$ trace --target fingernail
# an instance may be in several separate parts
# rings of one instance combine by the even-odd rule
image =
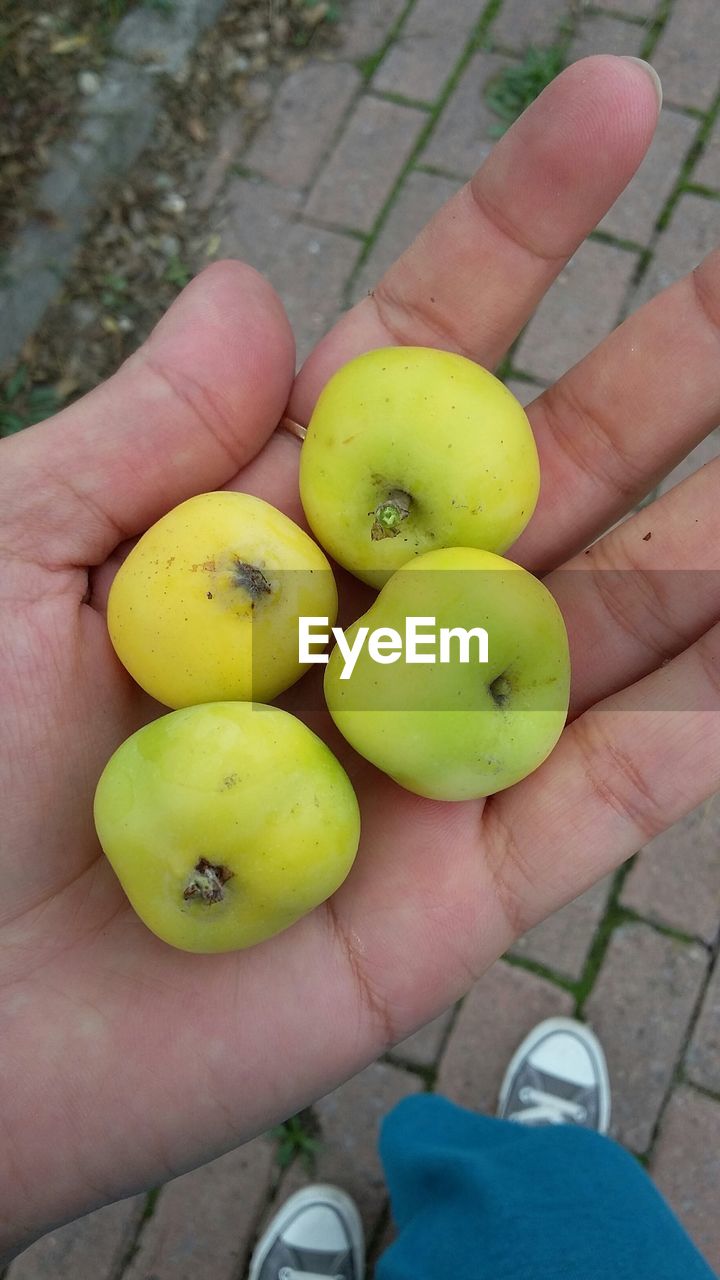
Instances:
[[[663,96],[663,92],[661,80],[658,73],[650,63],[643,59],[634,56],[624,55],[625,59],[634,63],[642,67],[651,80],[653,84],[658,102],[658,109],[662,108]]]

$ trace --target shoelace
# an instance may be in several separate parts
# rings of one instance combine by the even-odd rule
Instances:
[[[540,1123],[561,1124],[571,1120],[582,1123],[587,1119],[587,1109],[582,1105],[567,1099],[556,1096],[530,1086],[524,1086],[519,1092],[520,1102],[533,1104],[508,1116],[509,1120],[524,1123]]]
[[[300,1272],[291,1267],[283,1266],[279,1271],[278,1276],[278,1280],[345,1280],[342,1276],[338,1275],[334,1276],[322,1275],[318,1273],[312,1273],[304,1271]]]

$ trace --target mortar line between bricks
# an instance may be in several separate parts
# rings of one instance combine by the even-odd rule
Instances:
[[[648,34],[641,50],[640,56],[649,61],[669,20],[672,12],[674,0],[661,0],[658,10],[650,22]]]
[[[387,90],[380,90],[369,87],[366,96],[369,98],[399,106],[408,107],[427,113],[432,110],[432,103],[418,99],[408,97],[404,95]]]
[[[720,112],[720,91],[707,111],[699,116],[699,128],[680,166],[676,182],[659,215],[656,224],[658,232],[665,230],[670,221],[676,205],[687,188],[689,176],[704,153],[708,141]]]
[[[282,1184],[298,1157],[296,1155],[287,1166],[281,1167],[276,1164],[276,1173],[268,1187],[266,1195],[249,1232],[246,1247],[239,1252],[238,1267],[232,1280],[244,1280],[248,1273],[252,1254],[260,1234],[260,1229],[270,1205],[279,1194]]]
[[[366,1254],[366,1261],[365,1280],[373,1280],[374,1271],[378,1258],[378,1248],[391,1219],[390,1200],[386,1198],[376,1226],[367,1245]]]
[[[501,8],[502,0],[487,0],[482,14],[469,36],[462,52],[435,103],[430,105],[428,117],[408,158],[402,167],[395,182],[374,223],[365,248],[360,254],[344,286],[344,305],[348,306],[355,283],[402,189],[404,183],[431,136],[433,129],[449,98],[477,47],[479,41],[485,33]]]
[[[394,1056],[392,1050],[382,1055],[379,1060],[387,1065],[404,1072],[422,1081],[424,1087],[422,1091],[426,1093],[433,1092],[437,1077],[437,1071],[436,1066],[414,1063],[399,1056]]]
[[[689,188],[688,177],[702,156],[706,145],[720,112],[720,91],[711,106],[702,117],[696,136],[690,144],[679,168],[676,180],[657,217],[650,240],[639,261],[638,268],[629,284],[620,311],[620,324],[628,315],[634,298],[649,268],[662,233],[667,229],[677,205]]]
[[[299,211],[289,219],[291,223],[305,226],[310,229],[329,230],[337,234],[343,235],[363,245],[367,245],[368,235],[360,230],[322,218],[317,215],[307,214]]]
[[[520,968],[545,980],[565,991],[577,999],[579,980],[574,981],[556,972],[549,967],[529,957],[508,951],[502,955],[502,960],[513,967]]]
[[[606,244],[625,252],[636,254],[642,254],[647,251],[645,246],[638,242],[625,238],[617,236],[610,232],[596,228],[588,234],[587,239],[592,240],[598,243]]]
[[[720,1092],[711,1089],[701,1085],[689,1079],[681,1073],[678,1083],[680,1083],[686,1088],[716,1103],[720,1103]]]
[[[697,935],[690,934],[645,915],[632,908],[618,904],[618,913],[624,918],[618,923],[640,923],[650,926],[658,933],[684,945],[700,945],[711,954],[711,948],[707,941]]]
[[[629,15],[611,5],[605,6],[597,4],[593,5],[591,3],[585,11],[582,16],[595,16],[608,17],[625,22],[626,24],[645,28],[650,28],[654,21],[654,17],[643,17],[640,15]]]
[[[544,377],[526,369],[514,366],[511,362],[509,367],[507,376],[511,377],[523,382],[531,383],[540,385],[542,390],[546,390],[550,385]]]
[[[677,1085],[683,1082],[683,1070],[687,1053],[698,1019],[707,987],[712,973],[712,962],[710,959],[704,981],[699,991],[688,1021],[683,1041],[677,1056],[669,1083],[657,1112],[650,1139],[646,1151],[649,1160],[652,1156],[667,1106]]]
[[[435,1078],[433,1082],[431,1092],[434,1089],[441,1061],[451,1035],[458,1019],[465,996],[462,996],[454,1003],[448,1022],[440,1038],[439,1046],[432,1063],[428,1064],[424,1069],[433,1074]],[[384,1057],[393,1065],[412,1071],[417,1069],[418,1064],[414,1064],[397,1052],[398,1045],[395,1048],[388,1050]]]
[[[404,7],[387,34],[384,40],[375,52],[355,60],[354,64],[361,74],[366,85],[369,85],[373,77],[400,33],[409,14],[415,7],[417,0],[406,0]]]
[[[162,1187],[156,1187],[147,1192],[144,1208],[136,1229],[128,1246],[118,1263],[110,1280],[123,1280],[140,1248],[141,1238],[147,1223],[152,1218]]]
[[[576,11],[567,12],[556,21],[553,38],[543,42],[541,47],[559,49],[565,59],[571,44],[577,33],[578,24],[581,14]],[[500,56],[522,62],[533,42],[526,42],[522,49],[514,48],[504,43],[503,39],[495,40],[491,34],[484,33],[477,44],[476,51],[484,50]],[[501,10],[503,0],[501,0],[497,13]],[[495,12],[491,21],[497,16]]]
[[[584,1008],[604,962],[614,930],[618,924],[619,900],[623,885],[629,873],[636,855],[634,855],[618,868],[612,883],[605,910],[594,932],[583,971],[577,984],[575,1016],[584,1021]]]
[[[338,118],[335,129],[318,159],[307,181],[298,188],[302,206],[306,205],[315,185],[341,139],[350,120],[362,99],[369,97],[381,97],[379,93],[370,92],[370,77],[364,76],[357,60],[339,57],[335,64],[345,65],[359,71],[360,77],[357,89]],[[381,62],[409,13],[418,1],[410,0],[381,48],[381,52],[373,68],[373,74]],[[310,225],[316,225],[323,229],[339,230],[343,233],[365,240],[365,235],[357,230],[344,227],[317,219],[315,223],[310,219]],[[283,190],[282,185],[274,182],[259,174],[249,166],[243,166],[246,175],[252,178],[259,178],[274,189]],[[245,140],[240,155],[241,159],[249,153],[261,124]],[[304,215],[301,207],[291,221],[299,222]],[[418,107],[427,110],[427,105],[408,102],[400,104]],[[316,58],[310,61],[317,64],[320,60]],[[227,187],[227,176],[222,188]]]
[[[707,113],[700,108],[698,108],[663,98],[663,107],[675,114],[681,115],[699,122],[704,121]]]
[[[326,146],[321,153],[307,181],[297,189],[302,197],[302,205],[306,203],[314,186],[340,140],[353,112],[364,95],[366,87],[361,77],[356,91],[350,99],[344,111],[340,113],[333,131]],[[240,154],[241,158],[248,154],[262,125],[262,123],[246,138]],[[284,190],[281,183],[272,182],[264,175],[259,175],[249,166],[244,166],[248,175],[260,177],[264,183],[280,191]],[[344,65],[350,68],[354,67],[352,60],[339,58],[335,65]],[[311,59],[307,65],[320,65],[320,59]],[[279,89],[273,99],[272,105],[274,107]],[[227,178],[223,188],[227,185]]]
[[[454,171],[437,166],[421,162],[414,165],[412,172],[426,174],[433,177],[439,177],[448,180],[464,184],[468,181],[467,176]]]
[[[303,206],[307,203],[313,188],[341,139],[352,116],[362,99],[371,96],[380,97],[379,93],[369,93],[371,77],[366,77],[356,61],[339,57],[336,62],[353,68],[359,72],[360,80],[356,91],[339,117],[336,128],[319,158],[307,182],[299,188]],[[417,0],[408,0],[402,13],[383,44],[377,60],[373,65],[372,76],[377,70]],[[354,236],[362,235],[363,241],[366,237],[356,229],[338,228],[332,223],[324,223],[318,219],[318,226],[334,230],[338,229]],[[240,155],[246,155],[254,138],[248,137]],[[303,213],[300,208],[294,221],[299,221]],[[400,105],[420,106],[421,105],[408,102]],[[280,189],[279,184],[270,184]],[[427,110],[426,104],[422,109]],[[317,63],[319,59],[312,59]]]
[[[689,181],[685,186],[683,194],[694,194],[710,200],[716,201],[720,200],[720,188],[717,189],[705,186],[702,184]]]

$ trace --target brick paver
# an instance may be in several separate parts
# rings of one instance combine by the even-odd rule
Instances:
[[[638,261],[636,254],[596,241],[586,240],[552,286],[529,323],[513,357],[516,367],[552,382],[583,357],[610,332],[618,320],[621,308]]]
[[[296,195],[265,184],[244,179],[234,179],[228,190],[220,217],[221,253],[242,258],[264,273],[281,296],[295,332],[299,363],[334,321],[341,310],[343,287],[358,257],[360,246],[356,239],[322,228],[310,227],[296,221],[297,201]]]
[[[633,309],[694,269],[705,256],[718,245],[720,238],[720,201],[690,193],[682,196],[675,206],[669,225],[658,238],[653,261],[632,301]]]
[[[670,103],[702,109],[709,108],[720,85],[720,63],[718,59],[720,44],[720,7],[715,0],[674,0],[669,20],[651,59],[662,79],[665,99]]]
[[[472,58],[447,103],[418,162],[468,179],[486,158],[495,142],[500,121],[485,100],[485,91],[489,82],[513,62],[507,57],[481,51]]]
[[[343,56],[347,58],[360,59],[378,53],[404,11],[406,0],[344,0],[341,12],[342,17],[341,30]]]
[[[720,124],[716,124],[714,129],[707,141],[702,155],[691,175],[691,181],[720,191]]]
[[[608,13],[582,13],[576,25],[575,34],[569,46],[569,60],[575,60],[598,53],[635,56],[640,56],[646,36],[646,32],[643,26],[615,17]]]
[[[660,5],[660,0],[622,0],[621,9],[625,16],[646,19],[652,19],[657,15]],[[614,4],[610,7],[616,8]]]
[[[340,1186],[353,1196],[360,1211],[367,1236],[371,1238],[380,1224],[387,1202],[387,1194],[377,1149],[379,1127],[384,1116],[400,1099],[422,1090],[422,1082],[417,1076],[392,1065],[376,1062],[314,1105],[313,1110],[319,1122],[319,1146],[312,1171],[308,1170],[301,1160],[296,1159],[281,1186],[279,1195],[266,1212],[265,1219],[294,1191],[312,1181],[329,1182]]]
[[[530,4],[527,0],[504,0],[499,13],[490,27],[490,34],[494,43],[498,43],[523,53],[528,45],[542,45],[552,43],[557,37],[562,21],[569,16],[572,0],[545,0],[541,3]]]
[[[658,836],[640,853],[623,886],[621,903],[648,919],[678,929],[712,944],[718,935],[720,916],[720,800],[710,800],[667,831]]]
[[[495,1114],[499,1090],[508,1061],[522,1039],[536,1023],[549,1016],[571,1014],[574,1004],[572,997],[561,989],[530,972],[501,960],[496,963],[475,985],[465,999],[442,1056],[436,1089],[458,1103],[488,1114]]]
[[[312,190],[306,206],[306,213],[312,217],[364,232],[370,231],[415,144],[426,119],[424,113],[413,108],[366,96],[359,101],[342,136]]]
[[[364,296],[373,288],[384,273],[412,242],[425,225],[443,204],[455,194],[459,186],[456,181],[420,172],[411,172],[407,177],[353,286],[353,300],[357,301]]]
[[[417,0],[394,44],[383,61],[374,78],[374,88],[416,100],[431,103],[438,98],[484,8],[483,0],[455,0],[443,7],[440,22],[437,0]]]
[[[699,126],[697,120],[665,107],[661,113],[656,132],[649,150],[634,178],[599,224],[600,229],[620,238],[647,244],[651,241],[659,216],[677,181],[681,166],[696,138]]]
[[[509,377],[506,382],[507,387],[525,408],[528,405],[540,395],[541,395],[545,388],[539,383],[530,380],[526,380],[513,377]]]
[[[152,1215],[141,1233],[138,1250],[122,1280],[214,1280],[234,1280],[246,1255],[270,1189],[275,1171],[274,1144],[266,1138],[260,1138],[167,1184],[160,1193]]]
[[[514,944],[513,953],[537,962],[556,973],[571,980],[578,981],[582,975],[595,933],[605,910],[612,880],[605,878],[579,897],[529,931]]]
[[[7,1273],[7,1280],[104,1280],[117,1274],[118,1268],[131,1249],[146,1203],[146,1196],[137,1196],[105,1207],[46,1235],[22,1253],[10,1266]]]
[[[651,1172],[656,1183],[713,1269],[720,1271],[720,1216],[718,1212],[718,1189],[720,1185],[720,1104],[686,1087],[680,1086],[674,1092],[664,1114],[651,1164]]]
[[[304,188],[310,184],[322,159],[336,136],[344,115],[362,82],[358,71],[345,63],[311,62],[286,77],[274,100],[269,118],[261,126],[244,158],[247,166],[276,183],[291,188]],[[298,120],[304,117],[312,126],[298,130]]]
[[[393,1048],[392,1053],[393,1058],[417,1067],[430,1068],[434,1067],[447,1036],[449,1028],[456,1010],[452,1007]]]
[[[661,482],[658,491],[661,494],[667,491],[695,472],[702,466],[720,456],[720,428],[712,432]]]
[[[647,1152],[708,967],[708,955],[702,946],[685,944],[663,935],[644,924],[630,924],[616,929],[585,1009],[586,1017],[599,1035],[607,1055],[613,1094],[612,1134],[637,1153]]]
[[[714,972],[706,989],[700,1012],[686,1056],[685,1069],[687,1077],[693,1082],[720,1095],[720,961],[716,961]]]
[[[247,124],[244,111],[239,110],[231,113],[221,122],[217,134],[204,159],[203,168],[198,176],[193,195],[193,203],[196,208],[206,212],[211,208],[224,184],[230,167],[236,160],[245,142],[247,129]]]

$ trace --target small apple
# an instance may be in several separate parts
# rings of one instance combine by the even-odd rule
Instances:
[[[312,414],[300,458],[300,492],[306,516],[318,540],[338,562],[372,586],[381,587],[392,573],[416,555],[446,546],[464,546],[503,552],[518,536],[532,515],[539,492],[539,463],[532,431],[522,406],[495,376],[466,358],[440,350],[418,347],[396,347],[371,351],[345,364],[326,384]]]
[[[141,687],[161,703],[176,708],[203,702],[228,700],[269,701],[296,681],[306,668],[298,662],[297,621],[301,615],[337,615],[337,595],[333,573],[323,552],[297,525],[266,502],[244,493],[221,491],[191,497],[164,516],[141,537],[120,568],[110,590],[107,613],[110,638],[120,660]]]
[[[414,559],[391,578],[366,614],[345,632],[344,643],[332,651],[325,675],[325,698],[335,724],[353,748],[409,791],[434,799],[457,800],[484,797],[517,783],[543,762],[559,738],[567,716],[570,670],[568,641],[560,609],[543,584],[519,566],[492,553],[470,548],[447,548]],[[354,646],[354,667],[346,657]]]
[[[327,746],[297,719],[277,707],[231,702],[198,705],[169,713],[136,732],[117,749],[102,773],[95,795],[95,822],[100,842],[138,916],[160,939],[180,949],[196,952],[219,952],[244,948],[280,932],[328,898],[346,878],[358,848],[360,822],[357,802],[350,780]]]

